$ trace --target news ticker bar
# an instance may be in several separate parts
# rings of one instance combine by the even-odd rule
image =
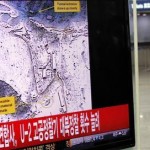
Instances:
[[[102,142],[110,140],[117,139],[122,137],[127,136],[130,134],[130,129],[123,129],[121,130],[113,131],[99,134],[87,136],[83,137],[80,144],[75,144],[77,143],[73,141],[75,140],[69,140],[58,142],[50,143],[42,145],[37,145],[32,147],[28,147],[21,149],[18,150],[74,150],[79,149],[79,150],[83,148],[86,149],[87,147],[87,149],[91,148],[91,149],[96,145],[94,144],[98,145],[98,143],[100,144]]]
[[[37,118],[12,122],[4,123],[0,123],[0,149],[5,150],[15,149],[33,146],[41,144],[51,143],[59,141],[62,141],[75,138],[80,137],[97,134],[123,129],[125,129],[129,128],[129,114],[128,105],[120,105],[118,106],[109,107],[103,108],[95,109],[84,111],[69,113],[51,116]]]

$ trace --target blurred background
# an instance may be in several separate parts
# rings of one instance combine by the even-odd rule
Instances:
[[[137,0],[137,19],[138,39],[138,45],[139,65],[139,71],[140,93],[140,128],[141,150],[149,150],[150,148],[150,102],[150,0]],[[133,30],[133,1],[131,0],[129,0],[129,15],[130,27],[130,31],[132,58],[133,62],[132,64],[134,70],[134,60],[133,43],[134,39],[133,38],[134,33]]]

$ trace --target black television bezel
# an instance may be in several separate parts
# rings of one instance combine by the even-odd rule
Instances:
[[[123,139],[119,139],[110,141],[103,143],[102,141],[102,143],[91,148],[88,149],[91,150],[100,150],[98,149],[107,150],[117,150],[132,147],[136,146],[135,145],[135,133],[134,116],[134,107],[133,92],[132,75],[131,50],[130,37],[129,20],[129,15],[128,0],[120,0],[123,1],[123,7],[122,9],[124,18],[123,19],[124,22],[123,22],[125,34],[123,35],[125,35],[124,40],[125,38],[125,47],[127,51],[128,58],[127,62],[128,68],[128,73],[130,73],[130,76],[128,80],[130,82],[131,88],[130,93],[128,93],[130,98],[129,101],[128,105],[129,107],[129,116],[130,132],[130,136]],[[89,49],[92,49],[91,41],[93,41],[93,36],[97,36],[95,34],[95,32],[93,32],[93,24],[97,22],[93,22],[91,13],[89,12],[96,8],[91,5],[92,1],[91,0],[87,0],[88,21],[89,37]],[[91,69],[91,78],[92,80],[92,61],[90,61]],[[91,80],[91,88],[93,94],[92,82]],[[91,50],[90,53],[90,60],[92,59],[91,56]],[[117,2],[119,0],[112,0]],[[93,0],[96,1],[102,1],[100,0]],[[96,43],[94,44],[100,44],[98,43],[94,42]],[[99,7],[98,5],[95,7]],[[94,14],[97,15],[99,14]]]

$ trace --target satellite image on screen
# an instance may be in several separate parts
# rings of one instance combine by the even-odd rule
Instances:
[[[0,1],[0,76],[0,97],[14,96],[16,99],[16,113],[14,114],[0,115],[1,122],[4,122],[44,116],[89,109],[91,108],[90,73],[89,58],[87,12],[86,2],[81,2],[81,10],[78,14],[74,12],[70,13],[56,13],[54,10],[54,3],[52,0],[40,1],[21,1]]]

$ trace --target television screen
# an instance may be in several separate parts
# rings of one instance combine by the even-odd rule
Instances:
[[[130,51],[128,21],[128,3],[124,0],[86,0],[77,1],[75,0],[66,1],[62,0],[37,0],[33,1],[29,0],[2,0],[0,3],[0,149],[5,150],[15,149],[30,150],[55,150],[98,149],[109,149],[113,148],[117,149],[134,146],[134,130],[132,80],[131,61]]]

